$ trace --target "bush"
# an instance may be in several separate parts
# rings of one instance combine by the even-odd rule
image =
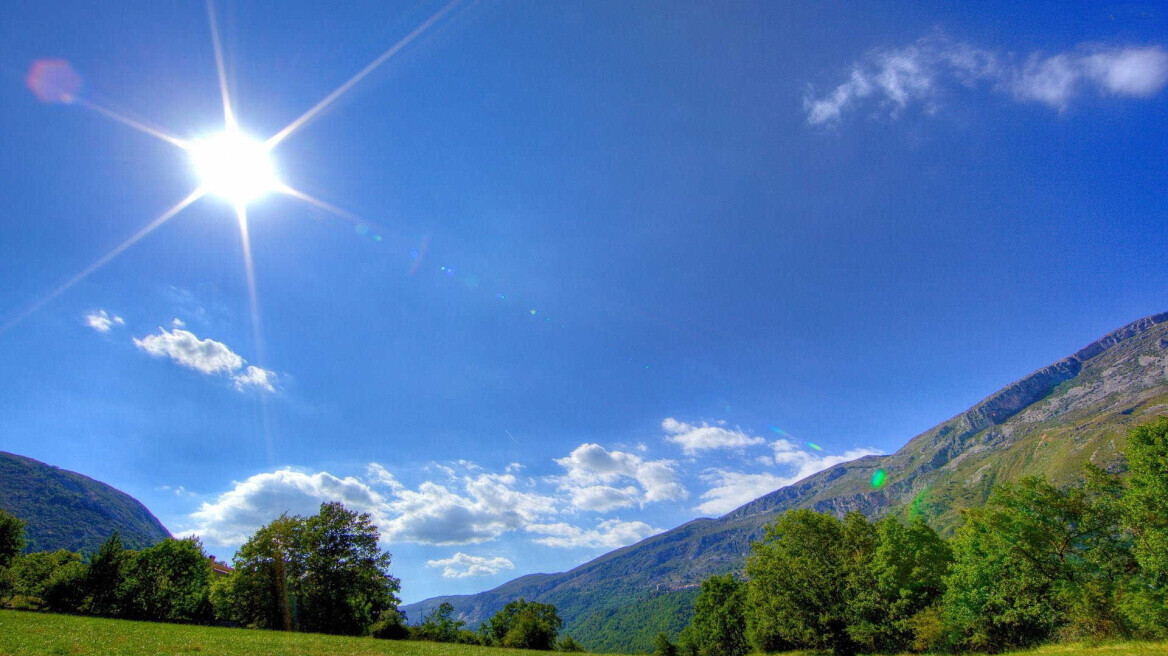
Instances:
[[[370,634],[373,638],[392,640],[403,640],[410,637],[410,633],[406,625],[404,616],[396,610],[388,610],[381,613],[380,617],[371,627]]]
[[[556,650],[562,652],[585,652],[584,648],[569,635],[566,635],[558,641],[556,645]]]
[[[521,598],[507,604],[491,618],[489,624],[479,629],[491,645],[526,649],[549,650],[554,648],[559,630],[563,625],[553,605],[526,601]]]

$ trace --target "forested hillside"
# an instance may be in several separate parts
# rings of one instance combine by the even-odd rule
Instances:
[[[33,459],[0,451],[0,508],[27,522],[27,551],[53,551],[59,549],[92,554],[113,532],[118,531],[128,548],[140,548],[152,545],[168,537],[169,533],[145,506],[130,496],[108,485],[83,475],[51,466]]]
[[[480,594],[435,598],[404,607],[410,618],[418,618],[440,603],[449,601],[463,619],[475,624],[512,599],[521,597],[554,603],[565,619],[565,629],[592,650],[633,651],[650,649],[656,631],[677,632],[686,623],[694,586],[712,574],[743,571],[750,543],[763,535],[763,527],[789,508],[808,508],[841,516],[854,509],[874,518],[890,513],[923,517],[944,535],[953,531],[962,508],[984,504],[995,483],[1041,474],[1057,485],[1078,478],[1086,461],[1115,473],[1125,469],[1122,453],[1128,428],[1168,414],[1168,312],[1140,319],[1097,340],[1072,355],[1011,384],[971,408],[912,439],[893,455],[868,457],[839,465],[762,497],[718,519],[700,519],[603,556],[565,573],[525,576]],[[626,617],[644,618],[636,631],[627,630]],[[880,469],[882,485],[873,487],[873,475]]]

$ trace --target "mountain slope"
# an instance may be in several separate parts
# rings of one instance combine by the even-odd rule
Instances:
[[[1059,484],[1074,481],[1086,461],[1116,472],[1124,468],[1122,453],[1127,428],[1168,412],[1168,312],[1142,319],[1107,335],[1069,357],[1013,383],[970,409],[915,437],[893,455],[868,457],[837,465],[753,501],[717,519],[700,519],[607,554],[564,573],[528,575],[479,594],[432,598],[404,608],[415,621],[444,601],[451,602],[460,618],[477,625],[515,597],[554,603],[565,620],[565,630],[591,650],[649,650],[657,630],[677,631],[686,623],[695,585],[711,574],[742,570],[751,541],[761,536],[764,525],[789,508],[809,508],[841,515],[854,509],[873,517],[891,512],[922,516],[942,531],[953,530],[961,508],[983,503],[996,482],[1041,473]],[[886,483],[877,491],[870,483],[876,469],[886,470]],[[634,626],[625,626],[630,616],[639,618]]]
[[[86,553],[93,552],[116,530],[129,548],[139,548],[151,545],[169,537],[169,533],[145,506],[132,497],[110,486],[83,475],[54,467],[33,459],[0,451],[0,508],[8,511],[27,522],[28,551],[65,549]]]

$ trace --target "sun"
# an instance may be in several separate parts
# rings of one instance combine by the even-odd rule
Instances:
[[[206,192],[223,198],[235,205],[245,205],[281,188],[269,150],[264,143],[237,130],[228,130],[213,136],[191,142],[188,149],[193,166]]]
[[[39,60],[33,63],[27,79],[30,88],[42,102],[72,104],[85,108],[185,151],[200,181],[189,194],[81,271],[44,295],[15,316],[0,324],[0,335],[88,276],[104,266],[191,205],[208,195],[218,196],[232,205],[239,227],[258,358],[260,338],[259,318],[248,226],[248,205],[274,192],[294,198],[359,224],[370,222],[288,185],[279,179],[271,154],[278,145],[307,124],[364,78],[380,67],[452,11],[463,0],[452,0],[285,127],[266,139],[258,139],[240,131],[232,102],[214,8],[215,0],[206,0],[207,15],[224,115],[224,131],[195,139],[184,139],[108,108],[82,93],[80,77],[65,60]]]

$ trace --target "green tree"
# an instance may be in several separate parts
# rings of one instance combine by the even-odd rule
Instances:
[[[559,630],[562,626],[562,621],[553,605],[526,601],[522,597],[507,604],[491,618],[486,628],[486,633],[491,645],[527,649],[550,650],[554,648]]]
[[[298,584],[304,577],[305,566],[301,545],[304,519],[282,515],[257,531],[238,550],[233,560],[233,573],[215,585],[214,600],[215,614],[218,619],[254,628],[293,630],[296,626],[294,601],[298,596]]]
[[[653,656],[678,656],[678,649],[670,640],[667,634],[663,632],[659,632],[655,638]]]
[[[96,615],[115,617],[124,613],[124,604],[126,565],[132,554],[126,551],[119,534],[116,530],[99,548],[89,561],[82,584],[87,601],[85,611]]]
[[[1121,506],[1124,524],[1134,537],[1133,554],[1139,568],[1139,574],[1132,577],[1127,594],[1120,604],[1135,633],[1143,637],[1168,638],[1168,418],[1161,418],[1130,431],[1125,452],[1129,466],[1128,488],[1123,493]]]
[[[62,585],[73,585],[82,563],[79,554],[62,549],[54,552],[38,552],[20,555],[13,559],[9,568],[12,578],[12,594],[24,597],[32,607],[48,607],[50,597],[59,606],[68,595],[67,591],[55,589]]]
[[[125,611],[127,616],[139,619],[160,621],[193,622],[205,621],[211,618],[212,612],[209,598],[211,573],[210,561],[197,536],[181,539],[166,539],[157,544],[137,552],[130,558],[125,570]]]
[[[701,592],[695,601],[691,635],[700,656],[742,656],[750,650],[746,634],[745,602],[746,596],[746,585],[730,574],[720,576],[711,576],[702,583]]]
[[[415,630],[418,639],[439,642],[458,642],[460,630],[466,623],[453,619],[454,608],[449,602],[444,602],[424,617],[422,623]]]
[[[919,614],[938,604],[944,591],[944,581],[952,562],[952,553],[947,543],[919,517],[906,527],[893,515],[875,524],[874,546],[866,563],[856,563],[861,573],[852,577],[852,587],[848,596],[849,611],[848,632],[865,651],[897,652],[913,648],[925,620]]]
[[[1129,431],[1126,454],[1130,470],[1128,488],[1123,499],[1124,521],[1136,537],[1134,554],[1144,575],[1156,587],[1168,586],[1168,416]]]
[[[56,612],[76,612],[82,609],[85,592],[83,583],[86,570],[86,566],[78,559],[71,559],[52,571],[44,590],[44,601],[47,609]]]
[[[584,648],[569,635],[564,635],[556,644],[556,651],[568,653],[572,653],[585,652]]]
[[[392,624],[397,612],[399,581],[388,573],[391,555],[378,549],[379,534],[369,515],[352,512],[338,502],[321,503],[319,514],[307,518],[282,516],[257,531],[238,551],[233,561],[234,573],[214,588],[215,615],[220,619],[254,627],[359,635],[369,633],[383,616]]]
[[[0,509],[0,569],[6,568],[11,564],[12,560],[22,552],[26,545],[25,522],[7,511]]]
[[[378,549],[379,534],[368,513],[359,514],[346,508],[339,502],[321,503],[319,513],[305,520],[301,546],[304,563],[304,579],[300,587],[301,603],[300,622],[303,630],[314,632],[363,635],[383,611],[396,610],[399,599],[395,596],[400,587],[399,581],[388,573],[391,555]]]
[[[398,640],[402,640],[410,637],[405,615],[397,609],[383,611],[376,622],[371,626],[370,633],[373,637],[381,639]],[[475,642],[477,645],[477,637]]]
[[[762,539],[752,544],[746,570],[749,581],[747,596],[747,622],[749,639],[761,651],[776,651],[794,648],[829,649],[838,654],[853,654],[857,646],[848,632],[848,591],[859,584],[855,563],[864,563],[874,541],[870,528],[858,513],[846,523],[832,516],[803,509],[787,511],[766,528]]]
[[[1126,634],[1127,628],[1115,600],[1133,566],[1116,510],[1119,485],[1097,469],[1087,468],[1088,483],[1060,490],[1038,477],[996,487],[985,507],[965,512],[965,523],[958,531],[953,544],[955,559],[944,596],[945,616],[961,646],[974,649],[999,650],[1044,642],[1060,631],[1069,635],[1100,637]]]

